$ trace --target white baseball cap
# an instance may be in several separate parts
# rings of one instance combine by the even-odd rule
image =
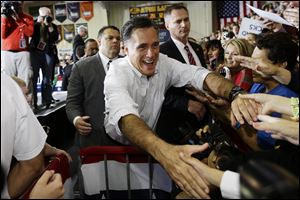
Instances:
[[[51,10],[47,7],[43,7],[39,8],[39,15],[43,17],[44,16],[51,15]]]

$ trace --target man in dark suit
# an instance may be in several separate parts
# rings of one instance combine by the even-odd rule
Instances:
[[[85,45],[84,39],[82,38],[86,37],[87,33],[87,31],[86,27],[82,26],[79,26],[77,32],[79,33],[74,37],[73,42],[73,51],[72,58],[74,62],[77,62],[79,60],[76,56],[76,48],[81,45]]]
[[[105,109],[103,89],[104,79],[109,66],[110,62],[118,58],[118,56],[120,49],[120,34],[119,29],[113,26],[105,26],[99,30],[98,35],[99,52],[97,54],[79,61],[74,64],[69,82],[66,109],[67,116],[71,123],[73,123],[77,131],[75,138],[77,144],[80,148],[83,147],[98,145],[117,145],[117,143],[106,134],[103,126]]]
[[[177,88],[171,87],[167,92],[159,120],[157,126],[157,132],[160,137],[170,143],[179,143],[183,135],[198,130],[201,126],[200,122],[204,117],[206,113],[205,105],[193,98],[185,92],[186,87]],[[166,28],[169,30],[171,38],[160,46],[160,52],[167,55],[172,58],[185,63],[206,67],[203,51],[200,45],[187,40],[190,32],[190,27],[189,14],[187,8],[181,5],[173,5],[168,7],[167,7],[164,15]]]

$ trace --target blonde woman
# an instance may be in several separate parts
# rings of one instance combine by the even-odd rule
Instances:
[[[252,77],[252,70],[242,67],[238,61],[234,60],[234,56],[240,56],[238,55],[251,57],[254,48],[247,40],[243,39],[232,39],[227,42],[226,43],[224,47],[225,53],[225,65],[230,71],[230,78],[233,82],[234,83],[244,89],[244,90],[249,91],[253,82]]]

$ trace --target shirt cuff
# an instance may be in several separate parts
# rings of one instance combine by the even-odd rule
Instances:
[[[77,120],[78,119],[82,116],[76,116],[73,120],[73,123],[74,127]]]
[[[240,176],[238,173],[230,171],[225,171],[222,178],[220,186],[222,197],[232,199],[240,199]]]
[[[119,127],[118,123],[121,118],[122,117],[131,114],[135,115],[139,118],[139,114],[137,112],[131,111],[124,109],[123,109],[119,111],[112,116],[111,115],[111,119],[108,119],[106,124],[105,126],[107,134],[113,139],[119,142],[120,143],[128,145],[130,142],[123,134],[119,128]]]

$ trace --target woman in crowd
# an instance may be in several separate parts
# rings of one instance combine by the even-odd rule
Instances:
[[[215,39],[213,40],[208,41],[206,46],[207,52],[208,57],[209,61],[208,69],[212,71],[214,71],[218,69],[220,65],[222,65],[224,62],[224,50],[220,41],[220,40]]]
[[[239,62],[233,59],[234,56],[238,56],[238,55],[251,57],[254,47],[250,45],[248,41],[244,39],[231,39],[226,43],[224,48],[225,50],[225,65],[230,71],[230,78],[234,83],[242,88],[247,91],[249,91],[251,87],[253,82],[252,77],[252,70],[242,67]]]

